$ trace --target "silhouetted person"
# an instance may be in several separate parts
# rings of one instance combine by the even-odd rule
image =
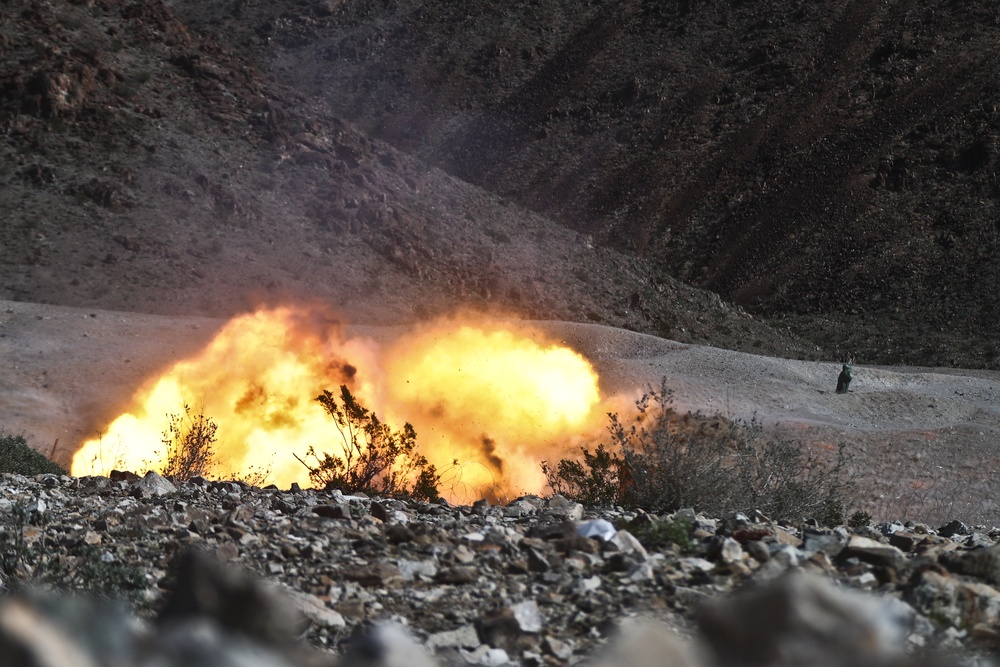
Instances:
[[[852,367],[848,364],[844,364],[838,378],[836,393],[839,394],[844,394],[848,393],[850,383],[852,379]]]

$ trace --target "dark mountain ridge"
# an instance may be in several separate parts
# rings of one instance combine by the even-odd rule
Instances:
[[[0,8],[0,115],[4,217],[0,293],[5,298],[165,313],[225,315],[263,301],[311,297],[332,303],[356,320],[394,323],[470,306],[541,318],[596,321],[682,340],[787,356],[849,357],[866,362],[996,367],[1000,272],[996,166],[998,10],[975,3],[867,2],[621,2],[403,3],[390,0],[238,2],[76,0],[40,3],[13,1]]]
[[[1000,11],[991,5],[963,0],[947,2],[836,0],[827,3],[785,2],[608,0],[484,3],[360,1],[267,3],[250,0],[215,8],[180,0],[173,4],[189,21],[224,34],[282,79],[319,98],[362,130],[447,171],[646,261],[655,271],[719,293],[724,299],[793,329],[822,345],[870,361],[997,367],[1000,324],[1000,222],[996,140],[1000,121],[998,30]]]
[[[332,305],[352,321],[376,324],[407,322],[470,307],[531,318],[592,321],[727,347],[752,346],[756,351],[800,355],[819,354],[814,345],[795,340],[707,293],[656,273],[645,259],[592,243],[591,239],[446,173],[362,133],[318,99],[289,85],[288,77],[269,75],[267,62],[227,41],[241,29],[205,31],[177,15],[170,5],[157,1],[80,0],[73,2],[9,2],[0,8],[0,199],[4,223],[0,229],[0,298],[153,313],[226,316],[263,303],[313,299]]]

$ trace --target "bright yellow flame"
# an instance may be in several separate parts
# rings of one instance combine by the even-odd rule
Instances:
[[[449,471],[445,481],[454,480],[454,495],[483,495],[541,491],[546,483],[539,462],[566,452],[573,437],[594,432],[599,399],[598,376],[586,358],[565,346],[532,340],[541,334],[512,331],[495,322],[470,325],[445,322],[432,325],[399,342],[386,356],[388,399],[416,427],[421,445],[440,469]]]
[[[335,425],[314,398],[325,388],[334,392],[345,383],[359,401],[397,429],[407,420],[416,427],[418,448],[443,474],[442,492],[452,501],[469,501],[481,496],[543,491],[545,483],[539,461],[566,455],[580,440],[600,428],[598,376],[586,359],[569,348],[552,342],[523,324],[471,318],[435,322],[403,335],[384,353],[369,339],[344,339],[336,320],[317,310],[281,308],[239,316],[228,323],[199,355],[177,364],[136,393],[132,407],[110,424],[101,437],[83,444],[73,459],[73,475],[106,474],[113,468],[136,470],[162,469],[167,454],[163,440],[168,414],[180,414],[186,404],[218,425],[216,477],[239,477],[266,470],[277,485],[309,484],[307,469],[296,459],[310,447],[340,455]]]

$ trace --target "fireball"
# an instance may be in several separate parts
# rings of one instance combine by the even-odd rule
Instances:
[[[310,448],[342,457],[343,444],[330,417],[314,399],[319,393],[346,385],[359,401],[396,429],[408,421],[416,428],[418,449],[442,474],[441,492],[451,501],[466,502],[481,497],[502,497],[545,489],[540,461],[563,455],[601,428],[599,378],[589,362],[578,353],[521,323],[477,317],[448,319],[413,328],[384,348],[369,339],[347,337],[336,319],[319,309],[285,307],[259,310],[230,320],[202,352],[175,365],[137,390],[130,407],[111,422],[99,437],[81,444],[70,468],[73,475],[108,474],[112,469],[163,470],[167,460],[170,416],[201,415],[217,424],[212,476],[272,482],[279,486],[310,485],[308,468],[299,460]]]
[[[391,405],[415,425],[430,458],[444,474],[452,496],[496,497],[527,492],[540,492],[545,484],[539,462],[566,452],[575,440],[600,428],[598,376],[588,361],[578,353],[558,343],[537,342],[541,334],[518,332],[495,323],[469,325],[449,321],[437,323],[411,334],[394,346],[385,357],[387,397]]]

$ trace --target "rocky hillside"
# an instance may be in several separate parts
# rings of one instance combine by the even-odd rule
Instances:
[[[0,191],[0,298],[167,314],[229,315],[262,303],[318,299],[332,304],[356,322],[395,324],[467,307],[512,312],[526,317],[600,322],[677,338],[797,356],[821,353],[813,346],[779,332],[707,293],[658,274],[647,259],[602,245],[494,193],[478,188],[360,131],[337,110],[231,41],[240,29],[206,32],[159,0],[11,1],[0,7]]]
[[[325,102],[359,128],[452,174],[593,237],[597,243],[642,257],[657,277],[668,276],[717,292],[726,300],[864,362],[997,367],[1000,361],[995,335],[1000,328],[1000,226],[997,152],[1000,100],[996,7],[970,0],[941,3],[863,0],[777,2],[607,0],[485,3],[377,0],[208,3],[176,0],[173,4],[186,21],[221,35],[283,81]]]
[[[1000,554],[996,535],[953,523],[938,530],[919,524],[824,528],[735,515],[718,521],[685,510],[663,517],[584,507],[560,497],[525,497],[500,507],[481,501],[470,507],[406,502],[293,488],[288,491],[196,478],[178,486],[152,472],[143,477],[114,473],[112,477],[0,476],[0,560],[6,588],[22,591],[28,584],[125,600],[149,625],[125,623],[120,609],[7,596],[0,600],[0,653],[36,656],[15,664],[60,667],[95,665],[334,665],[365,665],[569,665],[604,654],[600,664],[645,666],[954,665],[958,659],[933,661],[931,650],[960,650],[970,658],[999,647]],[[31,617],[33,630],[16,620]],[[643,631],[636,619],[654,623]]]

